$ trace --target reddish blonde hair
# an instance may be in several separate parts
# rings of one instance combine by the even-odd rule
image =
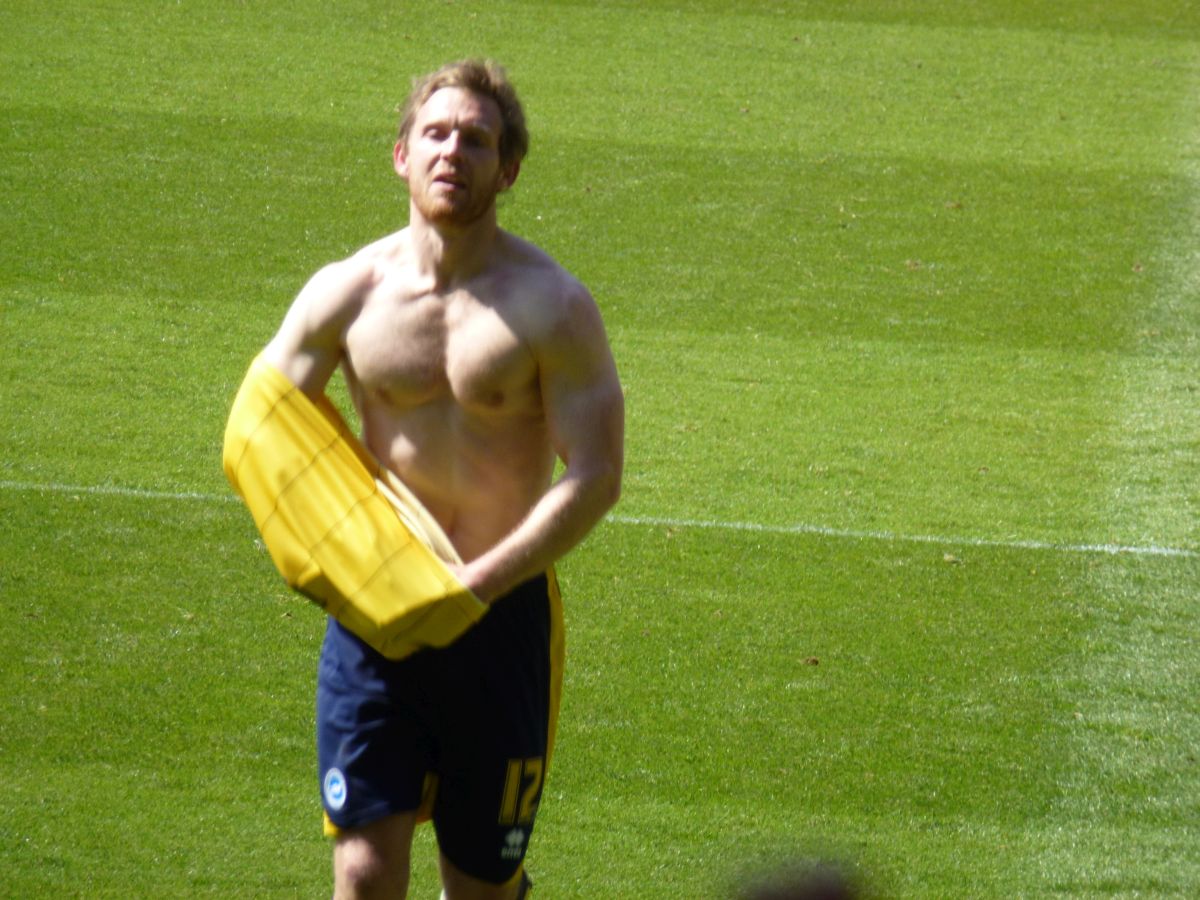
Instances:
[[[444,66],[434,72],[414,80],[413,88],[400,112],[399,140],[406,145],[417,113],[433,94],[442,88],[453,87],[465,89],[494,101],[499,108],[502,124],[499,148],[501,164],[505,166],[521,162],[528,150],[529,139],[523,110],[515,90],[502,66],[490,60],[462,60]]]

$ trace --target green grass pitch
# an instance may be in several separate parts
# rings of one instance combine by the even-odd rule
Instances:
[[[628,469],[621,506],[562,567],[570,650],[560,738],[529,863],[542,898],[731,898],[743,879],[804,858],[838,859],[878,897],[1198,897],[1200,889],[1200,119],[1200,7],[1178,0],[637,2],[60,2],[11,1],[0,7],[0,684],[0,897],[328,897],[331,883],[314,770],[312,693],[321,616],[279,581],[219,471],[223,418],[246,366],[315,268],[404,223],[404,195],[389,166],[396,110],[413,75],[466,54],[494,56],[507,64],[527,104],[534,143],[519,183],[502,204],[501,223],[546,248],[591,287],[604,312],[629,400]],[[413,896],[437,896],[430,835],[421,834]]]

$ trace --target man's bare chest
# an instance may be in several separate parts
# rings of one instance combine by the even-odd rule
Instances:
[[[345,338],[347,358],[356,381],[367,394],[403,409],[446,398],[463,407],[500,411],[524,408],[537,398],[537,364],[512,315],[505,317],[503,304],[489,303],[463,291],[447,295],[431,294],[409,297],[394,295],[370,298],[350,327]]]

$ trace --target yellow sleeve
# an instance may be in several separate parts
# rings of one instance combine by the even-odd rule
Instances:
[[[446,646],[482,617],[488,608],[453,576],[444,561],[458,561],[451,544],[419,501],[363,448],[327,398],[316,404],[260,357],[254,360],[233,404],[224,439],[223,465],[227,478],[246,503],[276,567],[289,585],[308,597],[380,653],[396,660],[426,646]]]

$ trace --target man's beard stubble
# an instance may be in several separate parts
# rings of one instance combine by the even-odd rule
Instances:
[[[457,204],[444,197],[433,198],[428,191],[413,195],[414,203],[420,215],[432,224],[464,228],[475,223],[485,216],[494,205],[499,192],[498,186],[489,189],[468,188],[464,202]]]

